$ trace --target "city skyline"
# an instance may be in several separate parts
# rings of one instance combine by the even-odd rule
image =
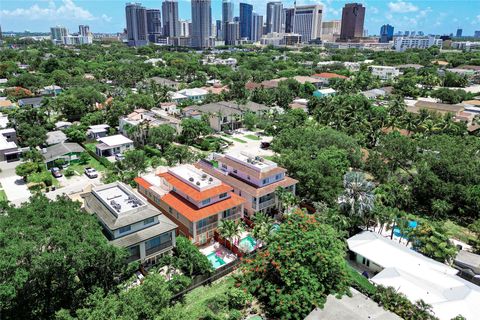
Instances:
[[[7,0],[2,2],[2,8],[0,14],[3,32],[16,31],[48,32],[51,26],[62,25],[69,29],[73,29],[80,24],[89,24],[92,32],[111,33],[121,32],[125,27],[125,5],[128,1],[105,1],[99,2],[87,0],[69,0],[33,1],[27,0],[20,2]],[[366,6],[365,21],[365,28],[372,34],[378,34],[382,25],[389,24],[395,26],[395,31],[422,31],[426,33],[443,34],[455,33],[458,28],[463,29],[463,36],[471,36],[475,31],[480,29],[480,10],[475,11],[470,1],[444,1],[440,2],[424,1],[355,1]],[[338,1],[328,0],[324,1],[305,0],[297,1],[297,5],[324,4],[324,12],[323,21],[340,19],[342,14],[342,6],[353,1]],[[263,15],[265,23],[267,1],[245,1],[231,0],[234,4],[233,16],[239,16],[239,3],[253,4],[253,12]],[[184,20],[191,19],[191,2],[187,0],[178,0],[179,19]],[[222,0],[211,0],[212,22],[222,19]],[[162,0],[140,2],[143,6],[150,9],[162,9]],[[284,8],[293,7],[293,0],[283,1]]]

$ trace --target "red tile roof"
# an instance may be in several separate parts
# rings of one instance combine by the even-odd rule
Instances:
[[[347,79],[347,77],[345,76],[334,73],[330,73],[324,72],[326,73],[314,74],[313,77],[315,77],[328,79],[332,78],[336,78]]]
[[[222,183],[218,186],[210,188],[204,191],[199,191],[193,187],[184,182],[177,178],[173,175],[167,172],[158,174],[159,177],[163,178],[176,189],[186,194],[195,201],[199,202],[200,201],[213,197],[226,192],[232,191],[232,187]]]
[[[135,179],[134,177],[134,181],[139,185],[146,189],[150,188],[153,185],[149,183],[149,182],[144,179],[140,177],[136,177]]]
[[[244,204],[246,201],[245,199],[233,193],[230,193],[231,197],[229,198],[199,209],[190,203],[174,192],[170,192],[161,198],[162,201],[189,220],[189,221],[194,222],[205,218],[217,213],[219,213],[231,208]]]

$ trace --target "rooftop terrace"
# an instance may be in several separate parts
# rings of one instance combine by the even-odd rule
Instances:
[[[231,153],[226,155],[225,157],[231,160],[235,161],[255,170],[259,172],[266,172],[276,168],[277,166],[276,162],[271,161],[259,156],[254,156],[250,154],[243,152],[238,153]]]
[[[201,192],[211,188],[220,186],[221,182],[220,180],[191,165],[183,165],[172,168],[169,168],[168,172],[185,183],[197,190]]]
[[[93,189],[92,192],[115,216],[121,215],[130,212],[136,211],[141,208],[146,207],[146,203],[138,197],[132,192],[127,189],[120,184],[112,184],[102,187]]]

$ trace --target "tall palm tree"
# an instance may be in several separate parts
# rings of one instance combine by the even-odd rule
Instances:
[[[274,220],[266,214],[262,212],[256,212],[252,219],[253,219],[254,225],[253,230],[252,228],[252,233],[254,237],[257,241],[257,247],[262,243],[266,243],[271,234],[273,227]]]
[[[234,241],[239,235],[243,230],[243,227],[239,221],[231,220],[222,220],[219,225],[218,227],[218,231],[223,238],[227,239],[230,243],[232,246]]]
[[[277,197],[278,201],[278,208],[280,213],[285,214],[291,212],[294,206],[298,205],[298,200],[293,193],[288,191],[282,187],[278,187],[275,191],[275,196]]]
[[[366,180],[364,173],[353,171],[345,174],[344,179],[344,194],[340,198],[341,208],[353,218],[357,218],[362,219],[368,230],[368,218],[374,207],[375,196],[373,191],[374,187],[373,183]]]

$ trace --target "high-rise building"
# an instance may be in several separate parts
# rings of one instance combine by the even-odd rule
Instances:
[[[410,36],[410,31],[405,31],[404,34],[404,36],[408,36],[406,37]]]
[[[295,9],[294,19],[293,32],[302,36],[302,42],[307,43],[312,40],[321,38],[322,30],[322,25],[323,5],[306,5],[304,6],[296,6]]]
[[[147,27],[146,8],[139,3],[130,3],[126,5],[126,16],[127,34],[128,46],[143,46],[148,44],[147,31]]]
[[[480,38],[480,30],[476,31],[474,31],[474,38]]]
[[[180,37],[180,27],[178,11],[178,4],[177,0],[165,0],[162,4],[162,9],[163,35],[166,37]]]
[[[224,23],[233,21],[233,17],[234,5],[230,0],[223,0],[222,5],[222,22]]]
[[[462,37],[463,29],[459,28],[458,28],[456,32],[456,37]]]
[[[157,38],[162,36],[161,15],[161,13],[159,9],[147,9],[146,13],[147,17],[147,28],[148,38],[150,42],[157,42]]]
[[[223,39],[222,30],[222,21],[220,20],[216,20],[216,39],[219,40]]]
[[[59,44],[63,43],[63,41],[64,37],[68,36],[68,30],[66,27],[62,26],[54,26],[56,27],[51,27],[51,39],[55,44]]]
[[[365,13],[365,8],[362,4],[358,3],[349,3],[344,6],[342,13],[342,19],[340,39],[344,40],[348,40],[362,37],[363,33]]]
[[[211,25],[211,0],[191,0],[192,24],[191,45],[195,48],[206,48],[210,47]]]
[[[225,45],[236,45],[239,39],[240,33],[239,23],[237,22],[228,22],[224,24],[224,37]]]
[[[191,21],[187,20],[181,20],[179,21],[180,29],[180,36],[183,37],[189,37],[190,35],[190,29]]]
[[[266,33],[270,33],[274,32],[279,33],[281,32],[283,5],[281,1],[276,1],[274,2],[268,2],[267,4],[266,19]]]
[[[333,20],[329,21],[326,21],[322,22],[322,34],[321,38],[323,41],[334,42],[335,42],[335,40],[339,38],[340,34],[341,26],[341,21],[339,20]]]
[[[381,26],[380,34],[380,38],[379,42],[382,43],[388,43],[388,42],[393,40],[394,28],[394,27],[388,24]]]
[[[294,8],[284,8],[282,14],[282,30],[286,33],[292,33],[293,31],[293,26],[295,10]]]
[[[82,36],[89,36],[90,34],[89,26],[87,25],[79,25],[79,35]]]
[[[253,13],[252,33],[252,39],[250,39],[254,42],[258,42],[262,38],[263,32],[263,16],[255,13]]]
[[[253,14],[253,6],[249,4],[245,3],[240,3],[240,36],[241,38],[245,38],[249,40],[252,38],[252,26],[253,20],[252,22]]]

